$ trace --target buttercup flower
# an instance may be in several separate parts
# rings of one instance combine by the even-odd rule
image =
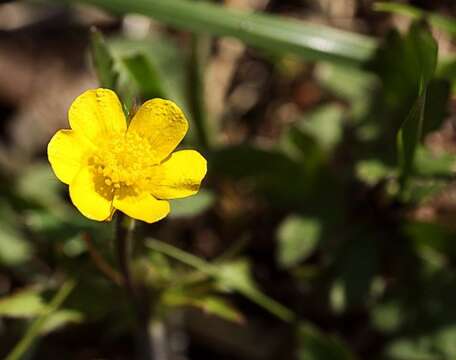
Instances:
[[[172,152],[184,137],[188,128],[188,123],[184,115],[177,105],[170,101],[161,99],[155,99],[145,102],[134,116],[128,128],[121,104],[116,94],[109,89],[96,89],[87,91],[75,99],[69,110],[69,121],[71,130],[59,130],[50,141],[48,147],[48,158],[55,174],[61,181],[69,185],[69,191],[72,202],[82,214],[91,219],[101,221],[110,220],[116,208],[131,217],[151,223],[164,218],[170,211],[168,199],[183,198],[196,193],[206,173],[206,160],[195,150],[185,150]]]

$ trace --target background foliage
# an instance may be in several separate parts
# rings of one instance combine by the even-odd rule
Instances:
[[[193,198],[173,201],[171,217],[154,225],[139,224],[135,232],[133,273],[150,302],[154,318],[151,327],[156,348],[165,348],[169,359],[254,359],[340,360],[357,359],[434,360],[456,358],[455,197],[454,193],[456,64],[454,53],[455,7],[452,1],[422,1],[375,3],[368,1],[315,1],[67,0],[16,2],[0,5],[0,97],[0,356],[12,359],[131,359],[135,351],[134,313],[121,286],[112,244],[114,224],[86,221],[71,205],[64,186],[55,179],[45,158],[45,145],[54,131],[65,126],[67,105],[83,90],[100,85],[117,90],[130,116],[143,100],[155,97],[171,98],[185,110],[191,122],[191,132],[184,145],[202,150],[209,161],[209,174],[201,192]]]

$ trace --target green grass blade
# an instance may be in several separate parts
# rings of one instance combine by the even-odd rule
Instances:
[[[42,328],[45,324],[48,317],[58,309],[62,304],[74,288],[76,284],[73,280],[68,280],[70,281],[65,282],[56,294],[45,311],[35,320],[27,330],[24,336],[4,360],[18,360],[22,358],[26,352],[33,344],[38,337]]]
[[[385,12],[389,12],[406,16],[415,19],[425,18],[430,24],[443,30],[447,32],[453,36],[456,36],[456,20],[445,16],[429,12],[424,11],[418,8],[406,4],[390,2],[378,2],[374,4],[374,10],[379,11]]]
[[[317,25],[282,17],[259,13],[249,13],[238,10],[225,8],[219,5],[203,2],[197,2],[186,0],[87,0],[64,0],[68,2],[81,2],[98,6],[119,14],[132,13],[137,13],[148,16],[169,25],[182,29],[198,33],[208,33],[214,35],[235,37],[254,47],[274,52],[294,54],[309,60],[321,60],[344,63],[354,65],[360,65],[370,59],[377,46],[377,42],[372,38],[324,26]]]
[[[206,36],[194,34],[193,33],[191,43],[191,52],[188,59],[189,75],[189,86],[187,90],[195,124],[199,144],[204,150],[208,150],[212,141],[212,133],[208,121],[207,112],[205,108],[204,93],[204,67],[209,51],[210,43]]]

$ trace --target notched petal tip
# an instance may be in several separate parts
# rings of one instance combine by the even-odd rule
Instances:
[[[147,139],[153,148],[154,156],[160,161],[164,159],[174,150],[184,137],[188,129],[188,122],[182,110],[172,101],[158,98],[147,101],[143,104],[134,116],[127,131],[134,132]]]
[[[115,92],[109,89],[101,88],[96,89],[91,89],[84,92],[75,99],[69,108],[68,115],[71,128],[85,137],[92,142],[96,144],[99,136],[108,136],[114,132],[126,132],[127,126],[125,116],[119,99]]]

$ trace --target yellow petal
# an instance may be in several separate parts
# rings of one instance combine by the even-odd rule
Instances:
[[[83,165],[88,153],[90,149],[85,141],[76,135],[74,131],[68,130],[59,130],[52,138],[49,143],[47,148],[48,158],[52,168],[58,179],[67,184],[70,184],[80,169]]]
[[[83,135],[94,144],[97,144],[97,140],[100,136],[112,134],[114,132],[125,132],[127,127],[125,118],[120,101],[115,93],[108,89],[100,89],[87,90],[75,99],[69,110],[69,120],[71,128],[77,133]]]
[[[160,99],[155,99],[147,101],[143,104],[133,118],[129,127],[128,131],[135,132],[148,139],[152,148],[154,158],[156,158],[158,162],[166,158],[177,146],[186,134],[188,127],[188,123],[183,113],[177,105],[171,101]]]
[[[109,219],[112,215],[113,210],[112,205],[113,196],[114,192],[106,185],[102,176],[96,176],[88,166],[83,166],[74,179],[70,184],[70,196],[73,203],[83,215],[93,220],[102,221]]]
[[[174,153],[165,161],[161,165],[157,166],[156,171],[151,178],[151,193],[158,198],[163,199],[170,199],[186,197],[194,194],[198,192],[200,184],[206,173],[207,169],[206,161],[203,156],[196,151],[192,150],[182,150]]]
[[[143,193],[138,195],[116,196],[113,203],[114,207],[130,217],[150,223],[156,222],[167,216],[170,210],[170,206],[168,201],[158,200],[148,193]]]

